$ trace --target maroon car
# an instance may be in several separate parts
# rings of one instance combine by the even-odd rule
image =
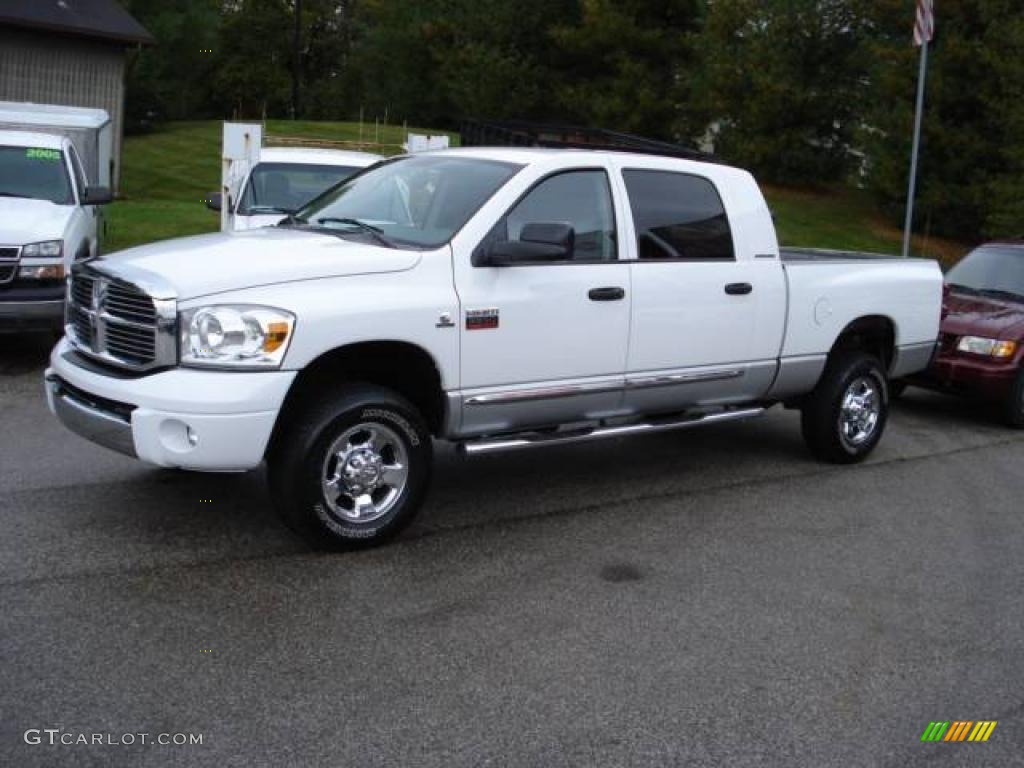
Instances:
[[[906,383],[937,390],[976,396],[999,405],[1009,423],[1016,427],[1024,427],[1024,272],[1024,242],[997,242],[984,245],[972,251],[946,274],[942,321],[938,350],[931,366],[926,373]]]

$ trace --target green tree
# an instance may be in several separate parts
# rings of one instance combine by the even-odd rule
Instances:
[[[289,114],[291,101],[291,80],[293,5],[289,0],[224,0],[214,84],[221,114],[236,118],[259,118],[263,116],[285,116]]]
[[[219,54],[220,0],[123,0],[127,10],[156,37],[156,44],[131,51],[128,58],[126,92],[127,129],[137,128],[153,119],[184,119],[208,114],[211,97],[210,81]]]
[[[865,92],[866,57],[863,42],[866,22],[859,2],[847,0],[717,0],[708,3],[706,18],[692,44],[700,57],[695,69],[683,85],[686,96],[679,125],[684,136],[698,140],[709,127],[716,129],[715,150],[725,159],[753,169],[766,179],[788,183],[821,183],[842,179],[852,165],[851,145],[858,128]]]
[[[930,48],[914,228],[964,240],[1024,234],[1024,62],[1018,53],[1024,49],[1024,20],[1017,0],[945,0],[936,7],[936,35]],[[864,117],[869,129],[865,143],[871,160],[869,183],[883,208],[901,223],[905,207],[919,49],[911,46],[912,14],[909,4],[895,0],[878,0],[873,12],[872,61],[872,101]]]
[[[578,16],[573,23],[555,26],[550,33],[556,52],[555,103],[562,118],[601,127],[636,133],[654,138],[672,139],[679,112],[677,100],[678,83],[692,60],[687,43],[699,20],[699,4],[694,0],[582,0]]]

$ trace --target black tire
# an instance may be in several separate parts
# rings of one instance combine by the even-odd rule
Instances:
[[[320,549],[343,550],[376,546],[393,537],[411,522],[424,501],[432,471],[432,446],[430,433],[421,415],[413,405],[392,391],[374,385],[351,384],[332,397],[311,405],[297,416],[278,437],[268,456],[268,478],[272,499],[283,521],[312,545]],[[373,485],[373,477],[383,480],[384,470],[400,466],[408,467],[401,489],[385,486],[363,493]],[[353,520],[359,497],[374,504],[365,521]],[[343,492],[332,500],[327,497],[326,477],[331,474]],[[346,445],[358,444],[343,453],[348,457],[343,462],[335,451],[341,438]],[[370,430],[385,444],[379,452],[371,449]],[[353,493],[343,478],[350,473],[355,473],[353,481],[359,493]],[[393,490],[395,494],[391,503],[377,502]],[[355,467],[359,452],[370,458]],[[367,470],[376,454],[380,461]],[[386,507],[379,517],[371,516]],[[370,472],[370,480],[360,472]],[[358,482],[367,482],[365,489]]]
[[[1020,429],[1024,427],[1024,368],[1018,373],[1004,407],[1004,415],[1006,423],[1011,427]]]
[[[881,438],[888,418],[889,400],[885,371],[877,358],[859,351],[840,352],[831,358],[817,386],[803,405],[801,423],[803,436],[808,447],[816,458],[832,463],[847,464],[863,460],[874,450]],[[867,395],[869,389],[875,395],[867,411],[861,411],[867,421],[869,411],[875,415],[869,430],[867,423],[858,425],[856,434],[852,435],[845,429],[843,402],[849,392],[859,397]]]

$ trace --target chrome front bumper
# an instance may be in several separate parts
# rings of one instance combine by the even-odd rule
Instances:
[[[87,401],[65,385],[59,377],[51,375],[45,379],[47,397],[51,409],[65,427],[88,440],[123,454],[133,457],[137,456],[134,442],[130,417],[126,418],[120,414],[104,409],[102,405],[94,401]]]

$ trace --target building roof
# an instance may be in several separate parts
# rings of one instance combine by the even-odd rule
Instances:
[[[0,24],[61,33],[81,37],[126,43],[152,44],[156,42],[152,35],[115,0],[4,0],[0,5]]]

